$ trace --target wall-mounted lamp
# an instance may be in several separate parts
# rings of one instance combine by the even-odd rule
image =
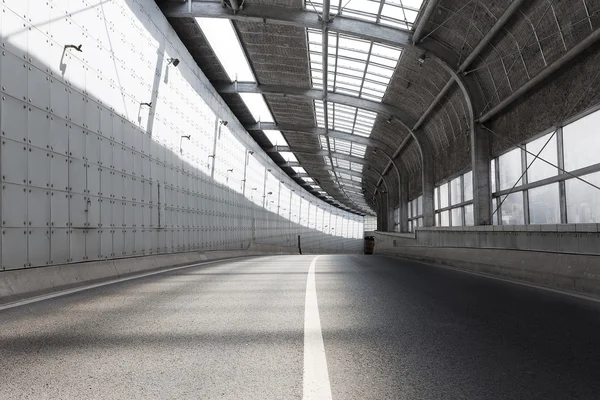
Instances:
[[[144,102],[139,104],[142,106],[146,106],[150,108],[152,107],[152,102]]]
[[[168,61],[168,65],[172,65],[171,64],[175,67],[177,67],[180,62],[180,60],[176,58],[168,58],[167,61]]]
[[[426,59],[427,58],[425,54],[424,54],[420,56],[417,60],[420,65],[423,65]]]
[[[266,193],[269,195],[272,195],[274,193],[270,191],[271,192]]]
[[[228,121],[224,120],[220,120],[219,123],[224,126],[227,126],[228,125]]]
[[[248,150],[248,154],[253,155],[254,153],[254,151]]]
[[[233,172],[233,169],[228,169],[227,172]]]
[[[252,191],[257,190],[257,188],[253,188],[250,190],[254,190]]]
[[[180,138],[180,154],[182,154],[182,141],[184,138],[188,140],[191,140],[191,135],[182,135]]]
[[[393,119],[393,116],[390,116],[387,120],[386,122],[389,124],[391,124]]]
[[[82,52],[82,44],[78,45],[79,46],[68,44],[70,45],[64,45],[65,49],[72,48],[79,52]]]

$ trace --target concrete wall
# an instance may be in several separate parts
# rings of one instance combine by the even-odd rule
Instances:
[[[4,0],[1,6],[0,105],[1,238],[0,257],[2,271],[161,254],[247,249],[250,244],[294,247],[299,234],[305,247],[357,251],[362,241],[349,237],[350,230],[358,231],[362,218],[340,211],[304,192],[305,200],[298,196],[304,191],[280,170],[243,129],[195,63],[153,0]],[[181,61],[176,68],[167,59],[176,57]],[[66,45],[82,45],[81,52]],[[328,223],[341,229],[323,228]]]
[[[415,259],[529,282],[556,288],[600,296],[600,226],[596,224],[564,225],[492,226],[418,229],[414,234],[400,234],[371,232],[375,238],[375,253]]]

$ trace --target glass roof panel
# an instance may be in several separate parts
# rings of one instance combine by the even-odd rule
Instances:
[[[288,162],[298,162],[298,161],[296,157],[293,152],[287,152],[283,151],[278,153]]]
[[[302,167],[292,167],[293,170],[297,173],[306,173],[305,169]]]
[[[279,130],[263,130],[263,132],[273,146],[288,146],[287,142]]]
[[[327,87],[329,91],[353,95],[352,96],[374,98],[373,92],[364,93],[364,82],[368,74],[370,80],[375,80],[383,86],[383,94],[376,96],[382,98],[401,54],[402,49],[375,43],[350,35],[330,31],[328,35],[328,66]],[[318,35],[322,35],[320,30],[307,28],[307,37],[309,48],[309,57],[311,72],[311,80],[313,88],[323,89],[322,44],[316,40]],[[357,0],[361,2],[379,4],[370,0]]]
[[[331,2],[330,7],[331,16],[342,15],[350,18],[354,18],[402,28],[407,30],[411,30],[424,0],[354,0],[342,2]],[[322,12],[323,4],[323,0],[313,0],[305,2],[305,7],[311,11]]]

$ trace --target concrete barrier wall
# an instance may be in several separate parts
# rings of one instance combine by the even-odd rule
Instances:
[[[496,226],[418,229],[415,234],[403,234],[372,232],[367,233],[375,237],[375,253],[413,259],[527,282],[570,291],[600,296],[600,231],[597,224],[565,225]]]

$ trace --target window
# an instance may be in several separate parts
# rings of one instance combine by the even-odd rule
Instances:
[[[462,192],[461,177],[460,177],[453,179],[450,183],[450,189],[451,201],[450,205],[454,205],[458,204],[462,202]]]
[[[462,201],[472,201],[473,199],[473,177],[472,172],[469,172],[463,175],[464,189],[464,200]]]
[[[461,207],[457,208],[455,208],[451,210],[452,222],[452,226],[461,226],[463,225],[462,218],[462,213],[463,211]]]
[[[563,128],[564,157],[564,163],[566,171],[571,171],[592,165],[600,162],[600,155],[597,150],[600,149],[600,110],[568,125]]]
[[[445,211],[440,213],[440,222],[439,226],[446,227],[447,227],[450,225],[449,216],[449,211]]]
[[[501,207],[502,225],[524,225],[523,197],[523,192],[517,192],[503,197],[504,201]]]
[[[531,154],[526,155],[529,168],[527,172],[528,182],[529,183],[535,182],[549,177],[554,176],[558,173],[558,169],[541,160],[545,160],[557,166],[557,148],[556,133],[551,133],[553,134],[546,135],[527,144],[526,147],[527,151],[536,155],[541,151],[537,159]]]
[[[568,223],[600,223],[600,191],[584,182],[574,178],[565,181],[566,196],[567,218]],[[587,175],[581,177],[582,179],[595,185],[600,187],[600,172]]]
[[[560,212],[559,191],[558,183],[531,189],[528,191],[529,203],[529,215],[531,224],[556,224],[561,222]]]
[[[448,207],[448,187],[449,187],[448,183],[444,184],[439,187],[439,207],[437,208],[443,208]]]
[[[464,213],[465,225],[468,226],[473,226],[474,224],[474,220],[473,205],[469,205],[464,207]]]
[[[522,179],[520,178],[522,174],[521,153],[521,149],[515,149],[499,157],[500,190],[511,189],[517,181],[516,187],[522,185]]]

